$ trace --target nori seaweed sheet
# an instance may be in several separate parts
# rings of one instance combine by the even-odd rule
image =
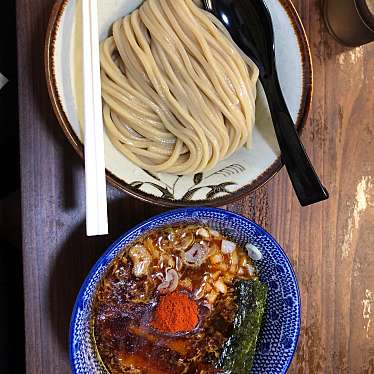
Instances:
[[[267,286],[259,281],[246,281],[242,280],[237,282],[236,287],[238,310],[234,320],[232,333],[225,343],[216,367],[225,369],[226,372],[233,374],[250,374],[256,350],[256,345],[260,331],[262,319],[265,311],[267,292]]]

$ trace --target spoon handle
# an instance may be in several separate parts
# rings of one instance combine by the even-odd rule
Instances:
[[[287,107],[277,76],[276,69],[273,69],[271,76],[261,76],[260,79],[263,85],[268,101],[273,122],[276,135],[281,152],[281,158],[285,165],[292,183],[293,187],[301,205],[305,206],[328,199],[329,193],[322,184],[313,167],[297,133],[296,128]]]

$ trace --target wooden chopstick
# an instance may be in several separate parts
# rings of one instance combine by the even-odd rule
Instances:
[[[85,163],[86,209],[86,232],[88,236],[108,234],[108,226],[105,169],[104,144],[104,137],[102,111],[100,70],[98,22],[97,0],[82,0],[82,24],[83,46],[83,100],[84,108],[83,112],[84,116]]]

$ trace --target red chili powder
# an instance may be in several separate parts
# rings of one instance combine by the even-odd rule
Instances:
[[[173,333],[190,331],[198,324],[198,307],[195,301],[191,300],[186,294],[179,292],[174,292],[161,297],[154,313],[153,320],[150,325],[159,331]]]

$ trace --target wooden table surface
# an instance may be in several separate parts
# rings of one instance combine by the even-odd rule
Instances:
[[[263,188],[253,195],[226,207],[254,219],[270,231],[283,247],[294,265],[300,285],[302,302],[302,328],[297,352],[289,373],[336,373],[369,374],[374,372],[374,45],[351,49],[340,46],[327,34],[317,0],[296,0],[295,4],[300,13],[310,40],[314,66],[314,93],[312,110],[302,138],[316,168],[332,196],[327,202],[306,208],[300,208],[284,170]],[[65,139],[52,112],[45,83],[43,60],[43,44],[46,27],[53,0],[17,0],[22,198],[24,283],[27,369],[28,374],[62,374],[70,372],[67,349],[69,319],[76,294],[87,272],[109,243],[125,230],[162,210],[138,201],[108,186],[110,235],[103,238],[86,238],[84,218],[84,188],[82,163]]]

